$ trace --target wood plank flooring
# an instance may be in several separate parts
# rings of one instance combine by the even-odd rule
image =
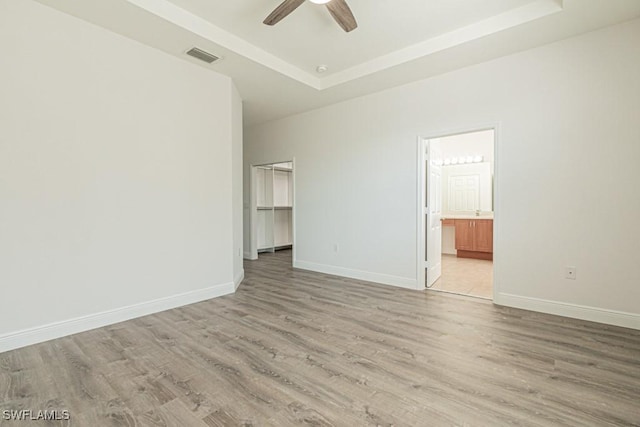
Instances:
[[[0,354],[0,426],[57,425],[92,426],[278,426],[301,425],[324,426],[502,426],[640,426],[640,331],[631,330],[493,306],[489,301],[434,292],[416,292],[292,269],[289,251],[262,255],[259,261],[245,262],[246,279],[236,294],[5,353]],[[71,421],[43,422],[3,421],[2,410],[68,409]]]

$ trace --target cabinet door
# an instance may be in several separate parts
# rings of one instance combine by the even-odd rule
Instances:
[[[473,220],[474,226],[472,227],[474,231],[474,251],[483,252],[493,252],[493,220]]]
[[[474,250],[474,237],[472,225],[472,220],[465,220],[455,219],[455,246],[457,250],[465,250],[470,251]]]

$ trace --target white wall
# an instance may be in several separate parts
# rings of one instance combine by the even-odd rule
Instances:
[[[0,351],[233,291],[232,178],[232,83],[229,79],[38,4],[27,0],[0,0],[0,162],[0,287],[4,303],[0,315]],[[233,157],[241,156],[235,144]]]
[[[457,255],[457,251],[455,247],[455,226],[442,226],[442,253],[450,255]]]
[[[496,158],[498,188],[496,212],[495,261],[496,302],[640,328],[640,271],[637,267],[640,201],[638,160],[640,156],[640,42],[640,19],[529,51],[245,130],[245,178],[248,164],[283,158],[296,158],[297,262],[302,267],[406,286],[416,286],[416,170],[417,136],[436,136],[458,130],[469,130],[496,123],[500,125]],[[563,279],[566,265],[577,266],[577,281]],[[339,243],[339,252],[334,251],[334,243]]]
[[[243,204],[242,200],[243,184],[243,131],[242,100],[235,86],[236,85],[232,85],[232,103],[231,107],[232,115],[232,178],[233,194],[232,207],[233,229],[233,271],[234,283],[237,288],[244,276],[243,261]]]
[[[439,145],[442,151],[443,158],[449,158],[473,155],[478,155],[483,156],[483,161],[490,162],[492,173],[494,168],[494,130],[483,130],[485,131],[467,133],[439,138],[435,138],[434,141],[439,141]]]

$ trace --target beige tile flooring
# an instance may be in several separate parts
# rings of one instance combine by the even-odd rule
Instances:
[[[443,255],[442,260],[442,276],[436,282],[431,289],[491,299],[493,294],[492,286],[493,280],[493,262],[491,261],[462,258],[458,258],[454,255]]]

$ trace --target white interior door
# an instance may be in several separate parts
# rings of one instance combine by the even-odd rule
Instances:
[[[461,211],[472,212],[480,209],[480,175],[455,175],[449,177],[449,209],[453,212]]]
[[[430,287],[440,278],[442,269],[442,165],[442,151],[428,140],[427,146],[426,161],[426,174],[427,180],[426,187],[427,191],[426,245],[426,286]]]

